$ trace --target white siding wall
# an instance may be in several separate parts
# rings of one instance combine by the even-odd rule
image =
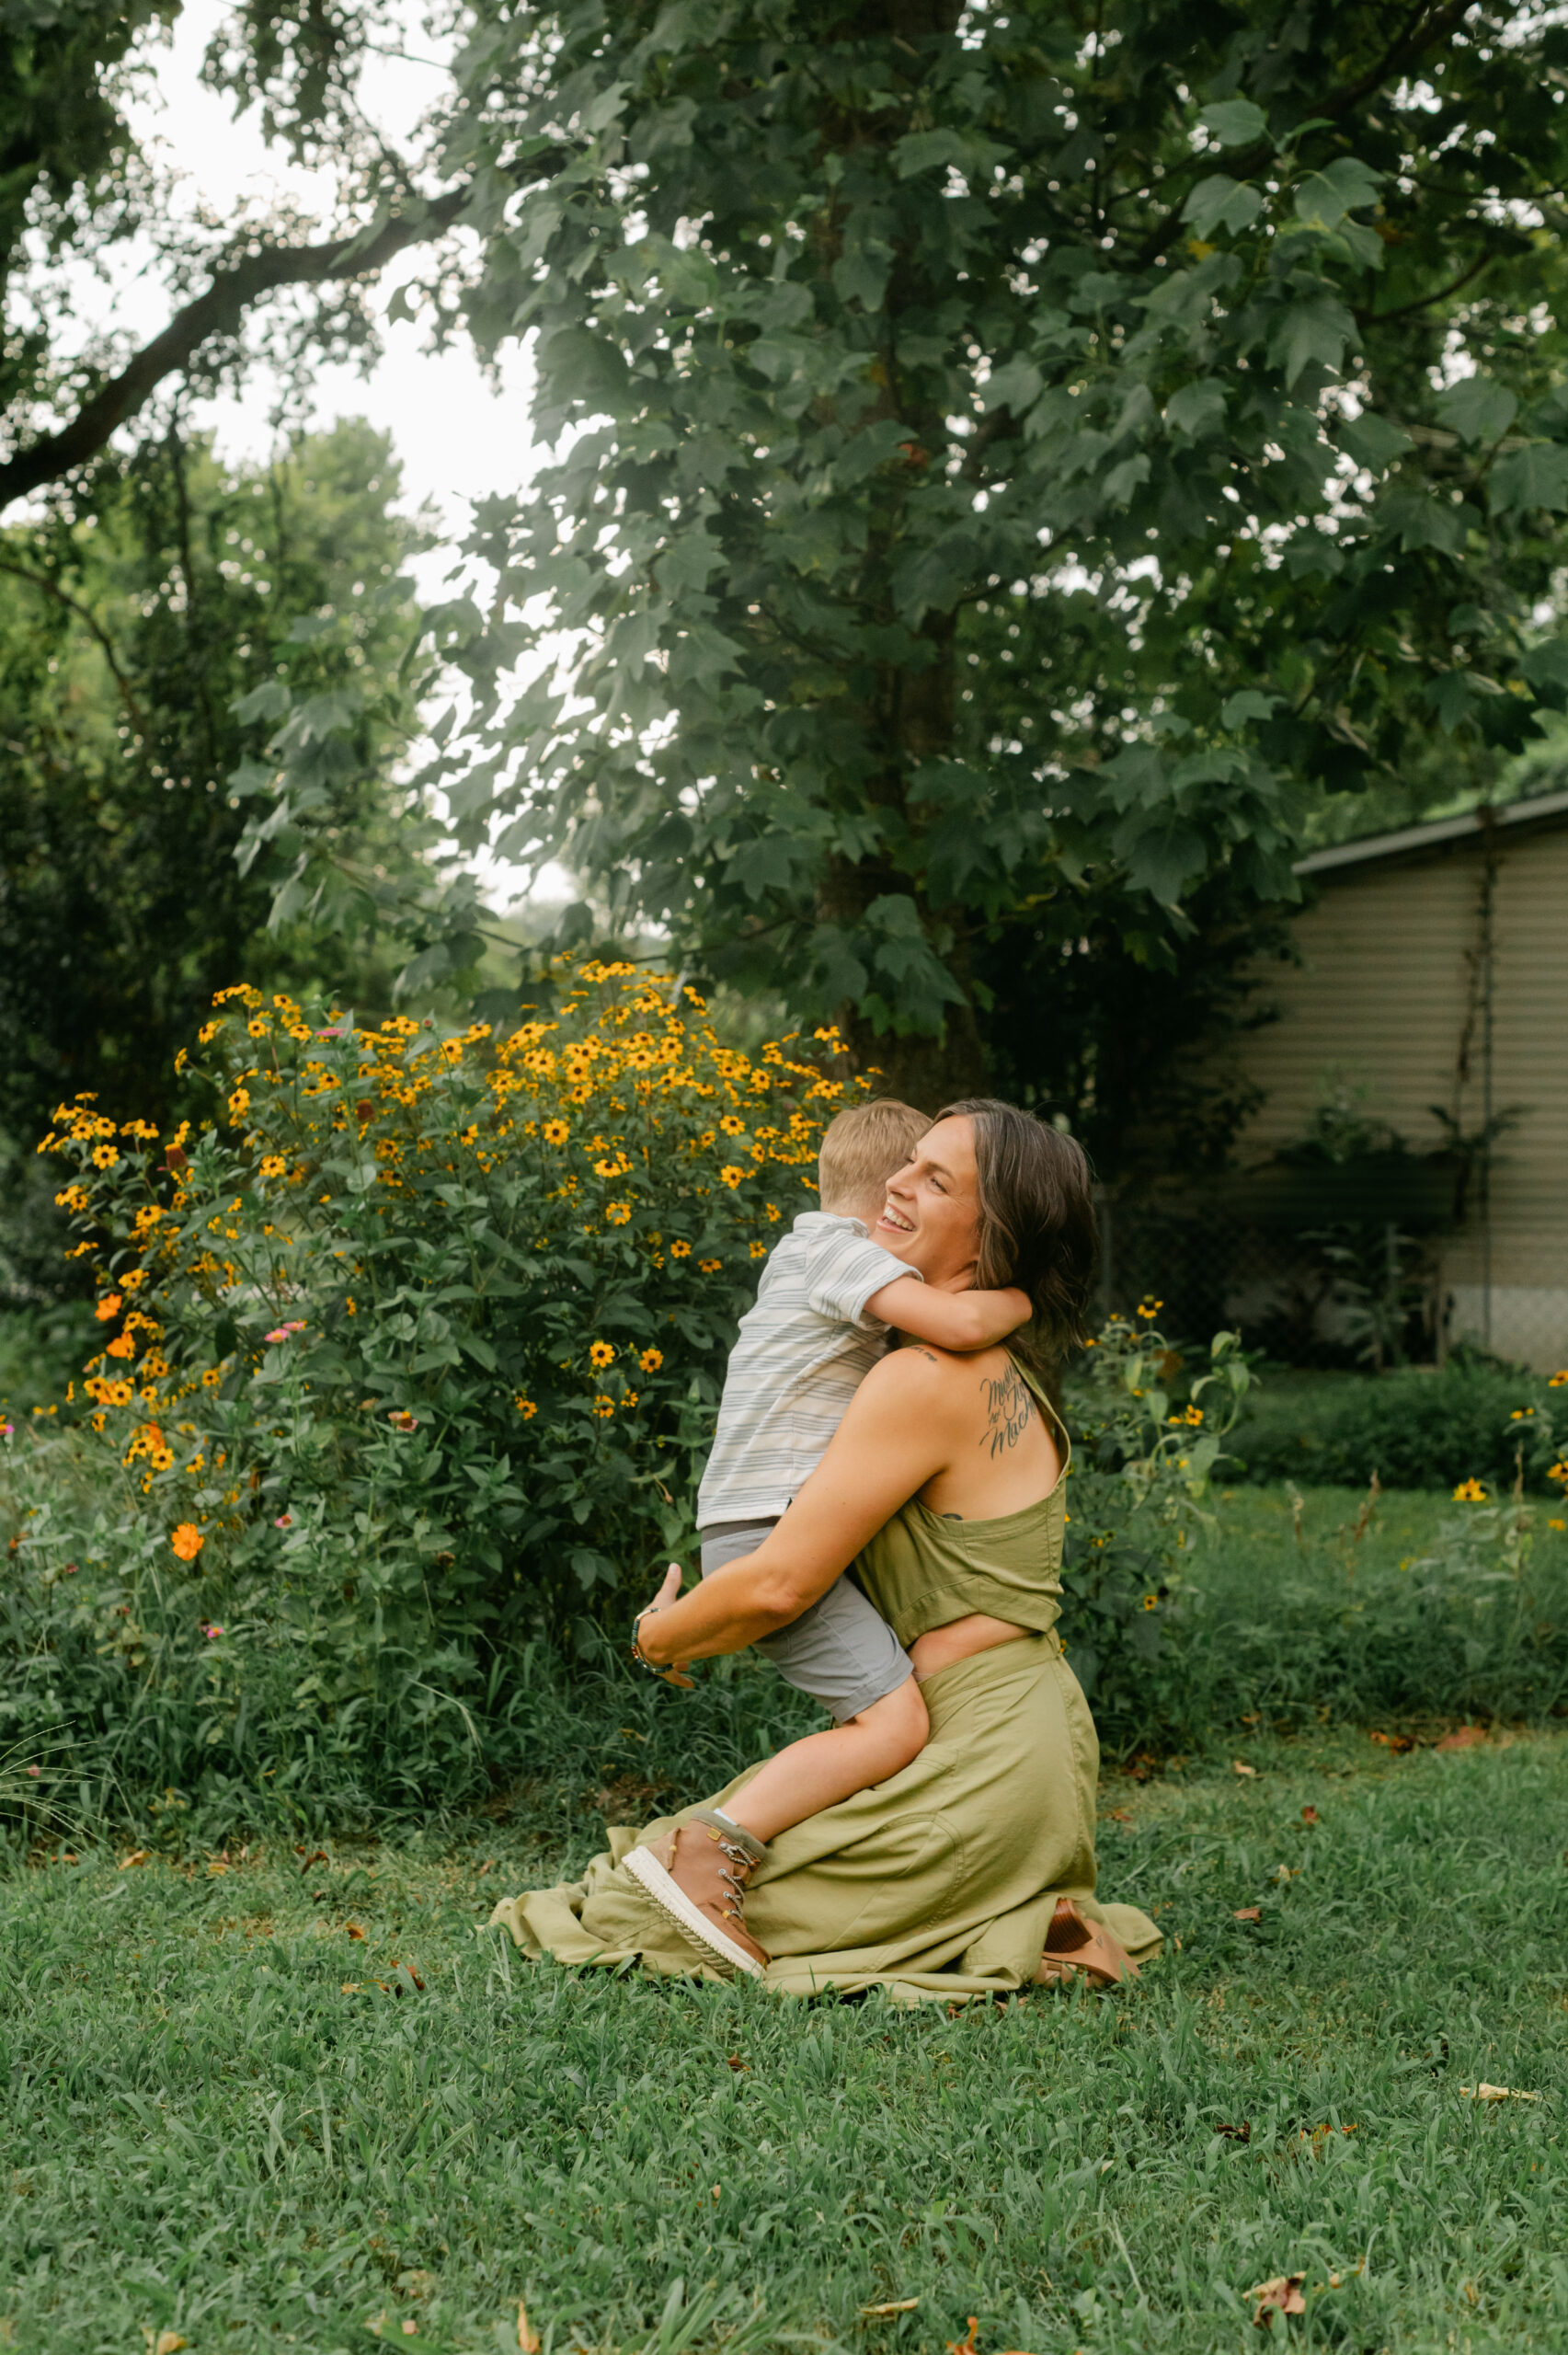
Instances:
[[[1474,1020],[1466,1083],[1459,1079],[1459,1048],[1473,999],[1472,959],[1480,948],[1483,850],[1473,837],[1413,861],[1330,870],[1317,880],[1318,901],[1294,925],[1301,966],[1265,968],[1260,999],[1277,1007],[1280,1019],[1240,1043],[1241,1063],[1267,1098],[1239,1143],[1243,1161],[1259,1160],[1300,1132],[1322,1097],[1324,1074],[1336,1063],[1372,1085],[1367,1110],[1423,1149],[1442,1141],[1431,1106],[1456,1110],[1468,1130],[1482,1120],[1482,1024]],[[1491,1269],[1493,1348],[1546,1368],[1568,1364],[1568,825],[1500,840],[1494,917],[1493,1108],[1525,1107],[1520,1125],[1499,1143],[1494,1164]],[[1443,1271],[1455,1298],[1454,1335],[1482,1327],[1482,1239],[1474,1227],[1450,1245]]]

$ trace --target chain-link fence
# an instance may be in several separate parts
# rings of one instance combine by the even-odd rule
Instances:
[[[1545,1373],[1568,1365],[1568,1286],[1454,1281],[1448,1240],[1441,1234],[1413,1236],[1392,1220],[1335,1220],[1291,1231],[1233,1214],[1219,1186],[1213,1197],[1106,1196],[1101,1200],[1101,1305],[1106,1311],[1130,1311],[1142,1298],[1159,1299],[1161,1329],[1202,1343],[1221,1327],[1239,1327],[1247,1346],[1279,1362],[1307,1368],[1379,1368],[1398,1363],[1437,1364],[1461,1346]],[[1464,1274],[1472,1276],[1474,1253],[1465,1252]]]

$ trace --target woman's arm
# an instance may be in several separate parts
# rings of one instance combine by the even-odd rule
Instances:
[[[736,1652],[791,1622],[820,1596],[893,1513],[948,1464],[953,1418],[946,1403],[953,1384],[973,1371],[914,1346],[882,1360],[864,1379],[820,1464],[758,1551],[722,1568],[680,1600],[640,1620],[638,1646],[650,1663],[663,1665]]]

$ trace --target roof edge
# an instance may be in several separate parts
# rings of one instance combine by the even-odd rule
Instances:
[[[1568,817],[1568,791],[1526,798],[1501,809],[1484,809],[1383,834],[1363,838],[1314,852],[1293,863],[1293,873],[1304,876],[1414,853],[1505,827]]]

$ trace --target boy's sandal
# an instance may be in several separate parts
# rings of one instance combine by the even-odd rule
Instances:
[[[1036,1977],[1036,1984],[1065,1983],[1081,1975],[1092,1985],[1102,1988],[1122,1983],[1139,1975],[1139,1967],[1105,1926],[1087,1920],[1072,1900],[1059,1899]]]

